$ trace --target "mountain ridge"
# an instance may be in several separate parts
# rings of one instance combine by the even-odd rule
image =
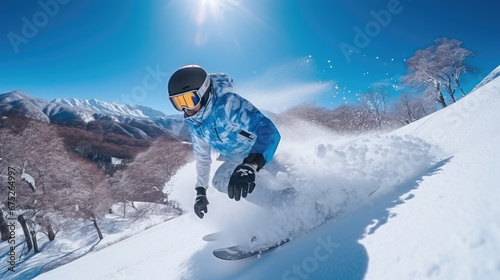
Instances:
[[[20,117],[48,123],[86,128],[90,122],[100,121],[113,122],[121,126],[129,126],[122,130],[124,135],[140,139],[157,136],[165,132],[169,132],[175,135],[184,136],[185,132],[182,116],[168,116],[161,112],[146,106],[125,104],[103,101],[97,99],[57,98],[51,101],[33,97],[27,93],[19,90],[15,90],[7,93],[0,94],[0,113],[4,116],[14,115]],[[134,133],[125,133],[124,131],[130,132],[132,129]]]

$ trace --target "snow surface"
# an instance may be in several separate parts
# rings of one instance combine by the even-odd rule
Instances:
[[[495,69],[479,83],[473,90],[473,91],[483,86],[493,80],[500,76],[500,66],[499,66]]]
[[[142,232],[146,229],[170,219],[178,216],[178,211],[165,209],[165,205],[148,205],[149,217],[140,216],[137,209],[142,210],[149,204],[135,201],[136,210],[130,207],[124,208],[123,204],[113,206],[114,214],[108,214],[105,218],[99,219],[99,224],[105,238],[99,242],[96,230],[91,222],[87,220],[73,220],[65,225],[64,229],[59,232],[57,227],[53,230],[58,231],[55,240],[50,242],[45,234],[40,232],[36,235],[41,253],[34,254],[32,250],[28,252],[22,236],[22,230],[20,224],[16,224],[14,239],[17,243],[0,242],[0,250],[2,258],[0,265],[0,279],[32,279],[42,273],[63,265],[92,252],[96,252],[115,243]],[[16,245],[16,265],[13,272],[8,271],[7,254],[11,245]],[[122,217],[125,210],[128,217]],[[59,279],[73,279],[67,276]]]
[[[291,184],[300,192],[295,203],[277,206],[272,209],[261,209],[245,201],[236,202],[210,188],[208,192],[209,212],[202,221],[191,212],[144,231],[139,234],[41,275],[35,279],[500,279],[500,206],[498,202],[500,175],[500,131],[497,121],[500,117],[500,78],[496,78],[451,106],[394,132],[348,138],[335,135],[321,128],[298,122],[292,127],[280,127],[283,138],[276,158],[289,168],[279,176],[284,185]],[[263,244],[281,238],[291,232],[294,240],[270,253],[257,258],[233,262],[218,260],[212,256],[212,249],[244,242],[254,236]],[[191,163],[180,170],[166,186],[176,200],[188,210],[192,209],[195,165]],[[221,230],[223,237],[220,241],[204,242],[202,236]],[[30,264],[28,260],[18,266]]]

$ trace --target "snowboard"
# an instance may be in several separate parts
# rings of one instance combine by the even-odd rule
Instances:
[[[252,251],[248,251],[243,249],[239,245],[233,246],[217,249],[213,251],[213,255],[218,258],[224,260],[241,260],[265,254],[273,250],[290,241],[291,239],[287,238],[273,245],[257,249]]]

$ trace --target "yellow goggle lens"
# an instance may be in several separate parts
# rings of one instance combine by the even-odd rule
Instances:
[[[192,109],[198,105],[199,101],[199,100],[198,96],[193,92],[189,92],[178,96],[171,97],[171,100],[173,104],[178,108],[176,109],[182,110],[182,108],[191,109]],[[198,101],[196,103],[195,105],[195,101]]]

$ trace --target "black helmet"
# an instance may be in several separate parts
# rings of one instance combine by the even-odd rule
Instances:
[[[182,112],[183,108],[192,109],[197,106],[200,102],[204,105],[210,93],[210,79],[206,71],[201,67],[197,65],[187,65],[174,72],[170,78],[168,84],[168,90],[169,98],[175,108]]]

